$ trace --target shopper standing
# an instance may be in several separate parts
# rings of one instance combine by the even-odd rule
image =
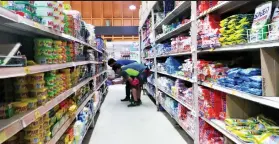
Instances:
[[[133,63],[137,63],[137,61],[133,60],[127,60],[123,59],[115,60],[112,58],[111,57],[108,61],[108,65],[111,67],[112,67],[116,64],[118,64],[122,66],[123,66]],[[126,82],[126,96],[123,100],[122,98],[121,101],[131,101],[129,100],[133,101],[133,97],[132,95],[130,99],[131,91],[131,86],[129,82],[127,80]],[[121,75],[116,76],[118,77]]]

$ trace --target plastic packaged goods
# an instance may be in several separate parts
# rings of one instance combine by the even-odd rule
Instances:
[[[220,38],[220,30],[219,32],[220,26],[219,27],[220,20],[220,16],[215,14],[209,14],[202,20],[198,20],[198,49],[209,48],[213,48],[220,47],[219,36]]]
[[[200,130],[199,137],[199,143],[206,144],[223,144],[225,143],[224,138],[224,136],[219,132],[207,123],[204,121],[200,119],[199,122],[199,132]]]
[[[257,7],[256,7],[255,11],[254,18],[250,34],[249,41],[250,42],[257,42],[263,40],[265,40],[267,36],[268,31],[268,27],[267,24],[269,23],[271,15],[272,7],[272,3],[273,2],[269,1],[262,4]]]
[[[218,1],[215,1],[211,0],[209,1],[199,1],[198,4],[198,15],[199,15],[210,8],[215,7],[213,6],[217,5]]]
[[[228,130],[235,135],[245,142],[256,143],[256,144],[263,143],[276,143],[277,140],[278,128],[277,124],[272,120],[268,118],[267,118],[263,115],[258,115],[257,117],[253,117],[246,119],[233,119],[227,118],[225,121],[227,131]]]
[[[226,115],[226,94],[222,92],[209,89],[200,86],[198,90],[199,92],[199,112],[201,116],[203,116],[208,119],[215,119],[224,120]]]
[[[248,38],[247,32],[251,27],[253,19],[253,15],[249,14],[236,14],[238,15],[233,15],[222,20],[220,23],[221,28],[220,29],[221,36],[220,36],[219,40],[222,46],[240,44],[247,43],[247,36]]]

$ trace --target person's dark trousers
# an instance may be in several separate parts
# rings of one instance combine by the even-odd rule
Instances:
[[[131,92],[131,86],[129,82],[127,80],[126,85],[126,98],[124,99],[133,99],[131,98],[133,97],[130,98]]]
[[[121,101],[129,101],[133,100],[133,99],[132,95],[130,99],[131,91],[131,86],[129,82],[127,80],[126,85],[126,96],[123,100],[122,98]]]

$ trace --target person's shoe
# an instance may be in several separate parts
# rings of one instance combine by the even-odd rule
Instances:
[[[143,104],[142,103],[141,99],[140,101],[139,99],[139,105]]]
[[[134,101],[132,102],[127,106],[129,107],[133,107],[141,105],[139,103],[139,102]]]
[[[130,100],[129,98],[125,98],[120,100],[123,102],[127,101],[131,101]]]

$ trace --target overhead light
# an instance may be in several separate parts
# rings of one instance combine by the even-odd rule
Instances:
[[[130,5],[129,8],[131,10],[135,10],[136,8],[136,6],[134,5]]]

